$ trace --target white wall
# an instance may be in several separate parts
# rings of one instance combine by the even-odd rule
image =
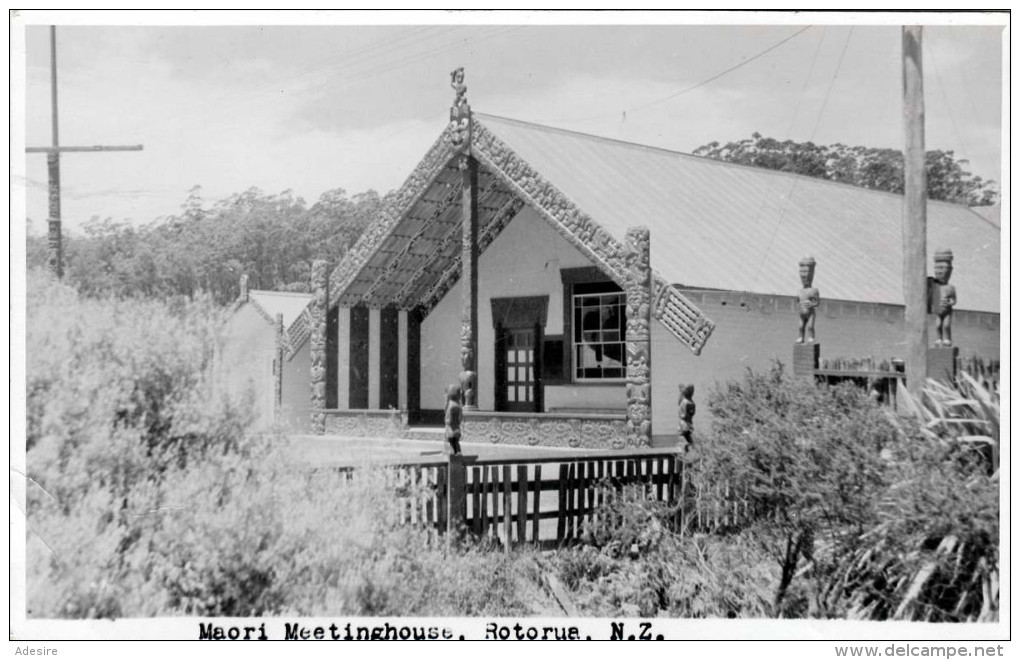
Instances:
[[[256,410],[260,423],[267,424],[272,418],[273,388],[272,367],[275,351],[275,328],[250,304],[245,304],[230,317],[225,324],[220,339],[217,381],[224,391],[236,396],[250,388],[255,394]]]
[[[549,302],[545,335],[563,334],[563,287],[559,269],[592,266],[591,262],[571,245],[531,208],[526,205],[479,258],[478,360],[477,364],[479,405],[482,410],[494,410],[494,347],[495,339],[490,302],[491,298],[548,295]],[[444,390],[448,384],[457,382],[460,371],[460,314],[461,286],[458,281],[421,324],[421,407],[427,409],[441,409],[445,403]],[[590,385],[547,386],[545,390],[546,408],[560,407],[621,410],[625,408],[624,384]]]
[[[289,429],[298,430],[307,430],[310,426],[311,386],[310,365],[310,341],[306,341],[301,348],[289,361],[285,356],[284,361],[282,403],[280,422]]]
[[[799,323],[794,296],[766,296],[728,292],[688,292],[689,299],[717,324],[715,330],[699,357],[680,343],[658,322],[652,323],[652,378],[653,436],[675,435],[677,423],[678,384],[695,384],[695,401],[699,406],[695,422],[696,432],[708,432],[711,421],[705,404],[715,388],[728,381],[742,379],[748,367],[758,371],[769,370],[773,358],[782,362],[789,373],[792,367],[792,354]],[[899,306],[827,300],[823,300],[816,319],[816,336],[821,345],[821,358],[873,358],[878,362],[905,355],[903,308]],[[954,314],[953,337],[962,357],[977,355],[990,359],[999,359],[999,328],[997,315],[959,311]]]

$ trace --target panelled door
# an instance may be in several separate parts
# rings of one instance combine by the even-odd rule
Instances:
[[[503,328],[497,338],[496,354],[501,358],[497,367],[497,409],[501,411],[514,412],[535,412],[540,410],[541,386],[536,367],[537,362],[538,328]]]

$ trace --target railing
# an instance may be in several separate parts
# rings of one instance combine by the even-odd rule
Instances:
[[[583,454],[575,453],[516,459],[476,459],[472,457],[437,457],[427,461],[384,466],[384,484],[397,498],[396,524],[420,526],[441,533],[459,529],[507,547],[523,544],[556,545],[578,541],[587,526],[595,524],[602,508],[627,487],[628,494],[667,505],[673,528],[682,533],[702,532],[709,533],[739,528],[765,515],[755,510],[747,493],[724,482],[696,482],[692,477],[692,466],[673,450],[654,450]],[[344,472],[352,475],[354,468],[340,468]]]

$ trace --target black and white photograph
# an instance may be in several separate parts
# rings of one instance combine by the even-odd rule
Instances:
[[[1009,11],[923,13],[416,11],[25,11],[11,11],[11,263],[10,654],[56,654],[62,640],[702,640],[698,658],[738,639],[753,644],[728,650],[770,657],[1002,656],[1009,647],[1009,36]]]

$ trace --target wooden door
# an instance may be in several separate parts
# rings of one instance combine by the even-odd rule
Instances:
[[[498,362],[496,382],[497,392],[496,402],[498,411],[515,412],[537,412],[541,410],[541,384],[537,369],[539,337],[537,327],[529,328],[512,328],[500,329],[496,344],[496,353],[499,358]]]

